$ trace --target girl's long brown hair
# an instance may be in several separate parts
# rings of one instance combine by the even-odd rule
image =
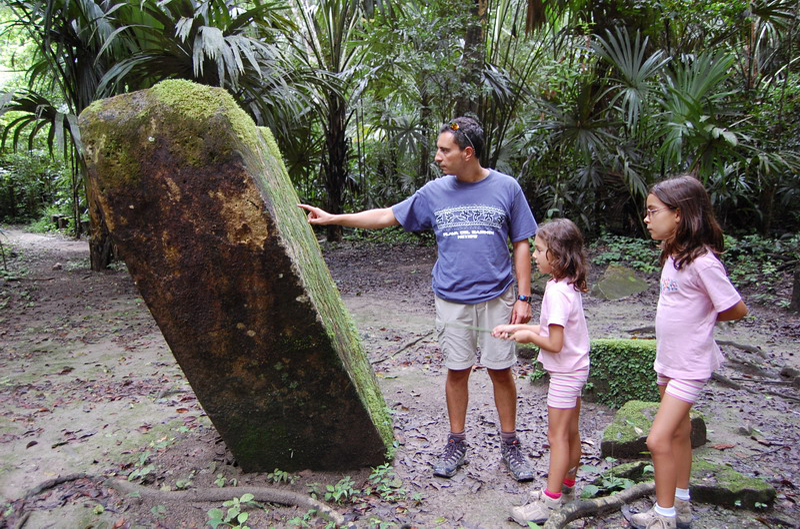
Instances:
[[[724,240],[722,231],[715,217],[709,196],[703,185],[691,175],[683,175],[660,182],[651,187],[650,193],[672,209],[679,211],[680,219],[674,235],[663,243],[660,261],[662,265],[672,255],[676,270],[680,270],[709,249],[718,257],[724,249]]]
[[[557,280],[566,279],[579,293],[588,291],[586,280],[587,272],[586,264],[587,260],[582,233],[574,223],[567,219],[556,219],[542,224],[539,228],[537,234],[548,246],[547,258],[553,269],[552,275]]]

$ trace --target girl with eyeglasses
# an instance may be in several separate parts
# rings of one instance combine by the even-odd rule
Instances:
[[[729,280],[719,257],[723,250],[723,234],[714,214],[708,194],[702,184],[692,176],[685,175],[663,181],[653,186],[646,200],[645,224],[652,238],[661,242],[661,257],[662,271],[656,319],[657,356],[654,364],[661,402],[647,439],[647,445],[653,459],[657,502],[650,511],[633,515],[629,521],[634,528],[690,528],[692,518],[689,491],[689,482],[692,460],[690,412],[704,385],[721,363],[722,355],[713,337],[715,322],[738,320],[749,312],[739,294]]]

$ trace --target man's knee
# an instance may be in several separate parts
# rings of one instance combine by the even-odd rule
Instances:
[[[511,368],[506,368],[504,369],[487,369],[493,384],[514,384]]]

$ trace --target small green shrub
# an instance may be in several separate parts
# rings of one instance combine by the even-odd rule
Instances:
[[[287,472],[276,468],[272,473],[267,473],[267,478],[271,480],[277,484],[282,482],[292,484],[298,479],[298,477]]]
[[[599,266],[614,264],[624,265],[646,273],[651,273],[659,270],[658,257],[659,253],[655,247],[653,241],[644,239],[619,236],[603,233],[600,237],[591,243],[589,247],[592,263]]]
[[[135,464],[134,468],[128,476],[128,481],[133,481],[136,479],[142,479],[155,470],[155,464],[148,464],[149,459],[152,454],[148,451],[141,453],[138,460]]]
[[[353,488],[354,482],[350,476],[346,476],[334,485],[327,485],[324,497],[326,501],[333,501],[338,504],[341,504],[355,496],[359,491]]]
[[[407,493],[403,486],[403,482],[396,474],[393,467],[388,463],[373,468],[369,480],[369,484],[362,493],[368,495],[374,493],[378,495],[383,501],[394,503],[406,499]]]
[[[228,509],[212,508],[207,512],[208,518],[207,525],[216,528],[220,526],[241,529],[249,529],[249,526],[244,524],[249,518],[249,513],[244,510],[246,508],[263,508],[263,506],[254,501],[254,494],[246,493],[239,498],[235,497],[223,503],[223,507]]]
[[[728,270],[730,279],[737,288],[755,287],[755,292],[748,294],[748,301],[788,306],[789,300],[777,298],[777,289],[794,268],[790,263],[800,261],[800,233],[776,238],[767,238],[756,235],[749,235],[738,238],[725,236],[725,252],[722,259]]]
[[[656,352],[656,340],[614,339],[597,339],[591,341],[591,364],[589,382],[592,386],[585,391],[587,400],[598,402],[617,409],[630,400],[659,401],[660,397],[655,380],[656,375],[653,368]]]

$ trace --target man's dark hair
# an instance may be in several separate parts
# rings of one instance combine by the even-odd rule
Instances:
[[[455,141],[458,146],[462,150],[469,146],[473,148],[476,158],[480,161],[482,156],[482,152],[484,147],[484,132],[479,122],[471,117],[458,117],[443,125],[440,129],[440,133],[449,132],[453,135]]]

